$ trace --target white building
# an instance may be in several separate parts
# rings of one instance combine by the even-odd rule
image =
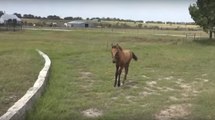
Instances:
[[[6,24],[8,20],[14,20],[15,19],[19,24],[21,21],[21,19],[16,16],[17,15],[11,14],[3,14],[0,18],[0,24]]]
[[[1,17],[0,19],[0,24],[3,24],[4,22],[4,21]]]
[[[75,21],[71,21],[63,24],[67,27],[71,27],[78,28],[87,28],[92,27],[90,28],[95,27],[95,22],[94,21],[82,20],[77,20]]]

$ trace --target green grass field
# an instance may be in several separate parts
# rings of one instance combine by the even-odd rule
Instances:
[[[215,58],[215,42],[207,40],[202,40],[192,41],[192,39],[187,39],[183,37],[167,36],[158,36],[154,34],[183,34],[187,31],[165,31],[145,30],[136,32],[135,30],[128,31],[114,30],[113,32],[109,31],[95,30],[83,30],[85,29],[66,32],[56,31],[34,31],[6,32],[0,33],[1,38],[0,59],[6,55],[12,56],[15,62],[19,62],[20,55],[23,62],[27,56],[27,61],[31,63],[29,67],[24,68],[17,64],[17,68],[23,68],[22,73],[17,73],[17,77],[13,78],[14,80],[29,71],[33,72],[28,77],[33,77],[32,81],[36,80],[35,77],[43,63],[42,58],[36,53],[35,49],[39,49],[48,54],[52,62],[51,73],[46,91],[34,106],[34,109],[29,112],[26,119],[31,120],[98,120],[150,120],[154,119],[158,120],[167,119],[211,119],[215,118],[214,112],[215,86],[214,62]],[[113,87],[115,67],[111,60],[110,43],[118,43],[124,48],[130,49],[139,57],[137,62],[132,61],[126,84],[118,89]],[[1,80],[1,91],[2,89],[8,81]],[[5,76],[1,75],[2,79],[9,79],[6,71]],[[18,72],[19,70],[9,69],[7,71],[11,70]],[[7,51],[14,51],[11,53],[5,52]],[[8,63],[10,66],[14,66]]]
[[[25,32],[0,32],[0,69],[1,67],[0,76],[0,115],[2,115],[10,106],[24,95],[25,93],[33,84],[37,78],[39,72],[43,65],[43,60],[37,52],[35,52],[35,48],[34,47],[30,48],[31,44],[28,44],[27,39],[29,38],[25,38]]]

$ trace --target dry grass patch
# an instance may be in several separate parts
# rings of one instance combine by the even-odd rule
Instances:
[[[162,110],[158,113],[155,115],[155,119],[158,120],[173,120],[186,119],[186,115],[187,116],[191,114],[191,104],[179,104],[177,105],[172,105]]]
[[[82,111],[82,113],[85,117],[94,118],[99,117],[103,115],[103,112],[102,111],[95,108],[92,108]]]

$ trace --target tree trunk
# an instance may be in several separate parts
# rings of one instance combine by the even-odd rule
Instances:
[[[215,37],[215,31],[213,32],[214,34],[214,39]]]
[[[209,39],[212,39],[212,33],[213,33],[210,29],[209,34]]]

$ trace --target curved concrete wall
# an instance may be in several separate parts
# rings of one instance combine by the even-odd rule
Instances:
[[[42,92],[43,92],[47,82],[50,69],[51,63],[50,59],[49,58],[46,54],[39,50],[37,50],[39,54],[43,57],[45,61],[45,65],[44,66],[40,72],[36,81],[33,86],[34,87],[29,88],[25,95],[20,99],[11,107],[8,110],[5,114],[0,117],[0,120],[23,120],[25,117],[26,111],[32,108],[33,104],[37,98],[41,96]]]

